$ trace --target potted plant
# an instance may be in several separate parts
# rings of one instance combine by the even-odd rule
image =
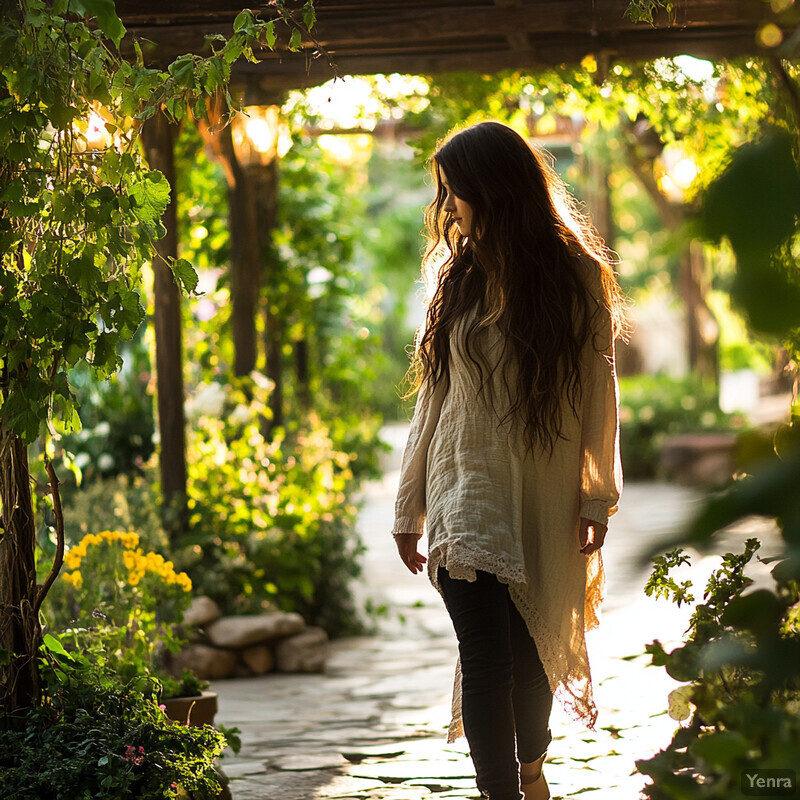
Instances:
[[[200,726],[206,724],[213,725],[217,708],[217,693],[208,690],[209,683],[200,679],[190,670],[184,668],[179,679],[168,675],[159,676],[162,686],[162,705],[167,716],[176,721],[191,725]]]

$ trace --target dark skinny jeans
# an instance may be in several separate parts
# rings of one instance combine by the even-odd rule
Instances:
[[[445,568],[438,568],[438,578],[442,593],[458,639],[462,674],[462,719],[475,769],[478,789],[491,800],[521,800],[518,762],[533,762],[545,752],[551,740],[549,725],[552,696],[535,643],[508,592],[508,587],[490,573],[477,570],[475,582],[451,578]]]

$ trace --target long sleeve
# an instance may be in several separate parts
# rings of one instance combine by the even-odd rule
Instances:
[[[580,516],[606,525],[610,516],[616,512],[623,481],[619,445],[619,393],[615,366],[613,338],[608,313],[602,313],[602,330],[594,337],[596,341],[608,343],[601,351],[596,350],[596,343],[588,342],[584,359],[581,449],[582,453],[580,499]]]
[[[422,533],[426,516],[426,482],[428,450],[437,425],[447,390],[446,381],[440,380],[432,392],[428,392],[425,383],[420,389],[402,461],[400,481],[395,508],[395,521],[392,533]]]

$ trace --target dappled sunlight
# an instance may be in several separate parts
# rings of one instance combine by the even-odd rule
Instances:
[[[474,799],[474,771],[465,739],[447,745],[451,693],[457,650],[451,624],[440,598],[423,575],[412,576],[400,563],[390,532],[398,473],[392,470],[366,488],[358,526],[366,545],[363,580],[356,586],[359,602],[370,601],[378,611],[376,636],[335,641],[325,676],[275,676],[251,681],[219,683],[221,722],[243,728],[245,749],[224,766],[235,781],[237,799],[279,796],[288,800],[339,798],[373,800],[428,800],[433,798]],[[643,555],[674,540],[703,500],[696,490],[660,483],[628,485],[617,516],[612,519],[604,553],[608,577],[608,593],[599,628],[587,635],[599,716],[594,732],[569,719],[556,704],[551,721],[553,737],[545,772],[554,798],[581,797],[613,800],[635,800],[646,779],[635,771],[635,760],[648,758],[668,743],[679,723],[667,715],[669,693],[681,685],[652,665],[644,647],[656,638],[668,649],[681,641],[692,609],[644,596],[643,588],[650,570]],[[719,558],[695,553],[691,565],[680,567],[675,579],[693,581],[698,595]],[[743,531],[730,533],[719,545],[734,548]],[[404,426],[391,438],[402,446]]]
[[[320,129],[360,129],[370,132],[381,119],[402,117],[405,112],[420,112],[427,106],[428,82],[424,77],[411,75],[389,74],[368,76],[347,76],[331,80],[304,92],[291,92],[283,110],[289,117],[301,107],[308,118],[317,118]]]

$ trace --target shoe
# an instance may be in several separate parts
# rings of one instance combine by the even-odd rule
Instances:
[[[520,764],[520,774],[521,790],[525,800],[547,800],[551,797],[547,783],[542,771],[542,768],[546,757],[546,753],[534,762],[524,763]]]

